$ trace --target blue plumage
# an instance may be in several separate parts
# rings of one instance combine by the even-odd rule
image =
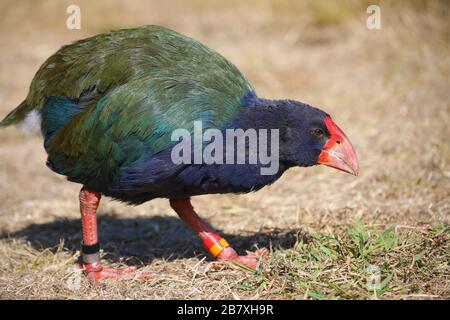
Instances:
[[[171,154],[174,143],[164,150],[142,161],[120,169],[119,178],[106,188],[100,191],[105,194],[135,204],[143,203],[154,198],[180,198],[203,194],[224,193],[242,193],[255,191],[274,182],[289,168],[296,165],[309,166],[314,164],[324,142],[310,139],[309,125],[302,129],[302,133],[297,130],[302,123],[315,122],[320,123],[326,115],[323,111],[298,102],[287,100],[272,100],[260,99],[253,92],[242,99],[246,105],[231,124],[220,130],[226,138],[225,129],[280,129],[280,160],[277,172],[270,175],[261,175],[261,168],[267,166],[259,161],[255,164],[225,164],[211,164],[174,164],[171,158]],[[306,143],[296,150],[295,146],[290,144],[295,141],[297,144]],[[225,158],[226,139],[225,138],[223,154]],[[249,151],[247,143],[245,150],[247,157]],[[238,149],[234,155],[236,159]],[[192,160],[194,151],[192,148]],[[270,151],[270,142],[268,147]]]

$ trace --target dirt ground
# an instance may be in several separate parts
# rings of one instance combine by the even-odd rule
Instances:
[[[94,288],[72,267],[79,256],[80,226],[77,196],[80,187],[51,172],[45,165],[46,155],[40,138],[26,136],[14,127],[0,132],[0,299],[219,299],[450,299],[450,125],[450,28],[448,1],[381,1],[381,30],[370,30],[366,27],[367,5],[365,1],[111,1],[22,1],[2,0],[0,6],[0,119],[25,98],[31,79],[41,64],[62,45],[103,31],[146,24],[163,25],[200,40],[232,61],[247,77],[262,97],[295,99],[320,107],[330,113],[351,139],[358,153],[362,173],[357,178],[325,167],[291,169],[276,184],[249,195],[213,195],[193,198],[193,202],[199,213],[222,232],[239,252],[268,245],[273,252],[263,271],[256,273],[233,266],[211,263],[195,234],[180,221],[163,198],[134,208],[105,198],[100,205],[99,222],[104,261],[111,265],[137,265],[160,274],[150,281],[107,282],[106,289]],[[81,9],[81,30],[67,30],[68,4],[78,4]],[[376,277],[377,286],[368,285]]]

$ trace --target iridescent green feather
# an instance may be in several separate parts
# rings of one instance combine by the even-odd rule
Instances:
[[[237,68],[219,54],[195,40],[159,26],[146,26],[134,29],[127,29],[98,35],[61,48],[42,65],[33,79],[27,99],[5,119],[0,125],[9,125],[22,120],[26,114],[34,109],[41,111],[50,97],[65,97],[79,100],[79,112],[71,117],[45,144],[52,167],[72,180],[82,182],[89,177],[111,181],[121,166],[138,161],[143,161],[142,157],[160,152],[169,146],[171,132],[178,127],[192,130],[194,120],[204,120],[204,127],[223,128],[235,119],[242,107],[241,99],[253,89]],[[58,115],[58,108],[65,108],[66,104],[52,104],[46,114]],[[44,135],[48,129],[44,120],[42,128]]]

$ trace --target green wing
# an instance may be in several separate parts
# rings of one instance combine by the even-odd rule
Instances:
[[[113,179],[120,167],[144,159],[167,148],[171,144],[170,137],[173,129],[184,128],[192,131],[194,120],[202,120],[204,128],[223,128],[234,120],[242,108],[242,98],[254,90],[237,68],[219,54],[194,40],[167,29],[156,26],[145,26],[140,28],[124,30],[99,35],[64,47],[44,63],[33,80],[25,106],[31,111],[33,107],[44,112],[43,117],[59,122],[62,126],[55,131],[52,121],[43,121],[43,133],[53,132],[46,143],[50,166],[75,181],[82,182],[89,177]],[[49,97],[67,97],[75,100],[77,112],[64,112],[63,108],[74,108],[73,104],[57,103],[47,104]]]

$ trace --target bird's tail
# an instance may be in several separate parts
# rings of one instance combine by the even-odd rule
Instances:
[[[9,113],[0,123],[0,128],[7,127],[11,125],[18,125],[19,129],[28,135],[39,135],[40,131],[41,123],[41,116],[39,110],[35,109],[37,108],[30,107],[27,103],[25,99],[21,104]]]
[[[25,119],[27,114],[31,111],[25,99],[21,104],[9,113],[0,123],[0,128],[3,127],[7,127],[11,125],[19,124],[21,122]]]

